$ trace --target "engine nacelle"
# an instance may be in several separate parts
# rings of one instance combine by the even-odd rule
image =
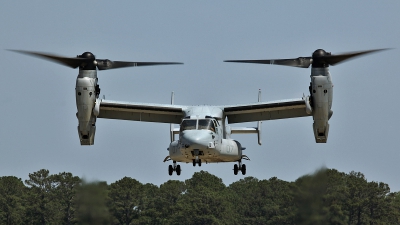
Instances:
[[[331,110],[332,102],[333,90],[333,86],[329,72],[327,68],[313,68],[311,78],[311,85],[310,89],[311,93],[311,99],[312,104],[307,105],[306,101],[306,108],[310,107],[307,112],[311,111],[314,119],[313,128],[315,139],[317,143],[326,143],[328,138],[329,129],[329,125],[328,121],[334,112]],[[310,109],[312,106],[312,112]]]
[[[76,92],[77,116],[79,124],[78,127],[78,132],[80,139],[81,145],[92,145],[94,144],[96,116],[94,113],[96,104],[96,92],[97,78],[96,71],[90,70],[80,70],[78,77],[76,81]],[[99,107],[97,112],[99,114]]]

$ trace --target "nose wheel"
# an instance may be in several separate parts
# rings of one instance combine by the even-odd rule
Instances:
[[[196,165],[197,163],[200,168],[201,166],[201,159],[198,159],[197,155],[195,160],[194,158],[193,160],[193,164],[194,168]]]
[[[168,170],[169,175],[172,176],[173,172],[175,171],[178,176],[181,174],[181,169],[180,165],[176,165],[176,161],[173,161],[173,165],[169,165]]]
[[[240,172],[241,170],[242,175],[245,175],[246,173],[246,165],[241,163],[241,160],[239,160],[237,165],[236,163],[234,166],[234,175],[237,175],[239,170]]]

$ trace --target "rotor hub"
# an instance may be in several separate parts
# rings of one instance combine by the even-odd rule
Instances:
[[[96,64],[95,56],[90,52],[85,52],[80,55],[77,56],[77,58],[81,58],[86,59],[85,62],[80,65],[79,68],[83,70],[96,70]]]
[[[321,57],[329,54],[324,50],[322,49],[318,49],[314,51],[312,55],[312,58],[317,57]]]
[[[316,68],[322,68],[329,67],[329,63],[327,63],[324,59],[325,56],[327,56],[331,55],[331,53],[326,51],[322,49],[318,49],[314,51],[312,55],[312,66]]]
[[[82,53],[82,54],[77,56],[78,58],[82,58],[95,60],[95,56],[90,52],[86,52]]]

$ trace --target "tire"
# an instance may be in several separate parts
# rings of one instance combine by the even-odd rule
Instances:
[[[199,159],[198,162],[198,166],[201,167],[201,159]]]
[[[176,170],[176,174],[179,176],[181,173],[181,169],[180,165],[177,165]]]
[[[168,170],[169,175],[172,176],[173,172],[173,168],[172,165],[169,165]]]
[[[234,175],[237,175],[238,173],[238,166],[236,163],[234,166]]]
[[[193,159],[193,167],[197,166],[196,165],[196,161],[197,160]]]
[[[244,163],[242,166],[242,170],[241,168],[242,175],[245,175],[246,173],[246,166]]]

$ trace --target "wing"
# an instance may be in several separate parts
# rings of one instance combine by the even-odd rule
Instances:
[[[237,123],[257,121],[282,119],[300,117],[311,116],[306,113],[306,109],[305,100],[301,98],[297,99],[293,99],[276,101],[266,102],[259,102],[251,104],[238,105],[226,106],[222,106],[225,114],[228,118],[228,123]]]
[[[164,104],[140,103],[120,102],[118,101],[102,100],[100,104],[100,112],[97,118],[117,119],[122,120],[143,121],[148,122],[171,123],[176,124],[180,124],[183,116],[183,111],[185,106],[174,105]]]

